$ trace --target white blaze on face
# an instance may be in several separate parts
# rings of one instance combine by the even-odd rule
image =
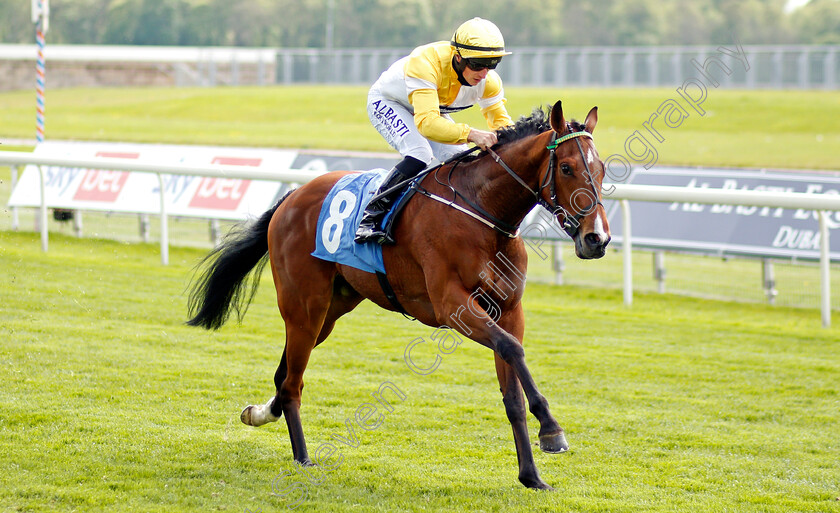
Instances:
[[[604,225],[602,217],[601,212],[597,212],[596,216],[593,229],[593,233],[599,238],[602,243],[607,240],[608,236],[604,229]]]
[[[597,212],[595,221],[593,229],[593,233],[598,236],[601,241],[607,241],[608,236],[604,228],[604,223],[600,212]],[[591,168],[594,164],[595,160],[592,148],[591,147],[587,149],[586,156],[587,163]]]

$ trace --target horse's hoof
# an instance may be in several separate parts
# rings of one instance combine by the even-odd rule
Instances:
[[[245,407],[241,413],[240,418],[241,422],[246,425],[253,426],[251,418],[251,413],[254,407],[253,405],[248,405],[250,406]]]
[[[245,424],[251,426],[258,427],[268,423],[277,421],[279,417],[273,415],[271,411],[271,407],[273,403],[273,397],[266,405],[250,405],[243,409],[242,413],[240,415],[240,420]]]
[[[542,435],[539,437],[540,441],[540,449],[544,452],[554,454],[567,452],[569,450],[569,446],[563,431],[557,433],[548,435]]]
[[[525,486],[530,489],[550,491],[555,491],[555,489],[546,483],[539,477],[534,478],[532,477],[526,478],[520,477],[520,482]]]

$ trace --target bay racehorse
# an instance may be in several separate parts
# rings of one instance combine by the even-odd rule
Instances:
[[[567,452],[567,440],[525,363],[522,341],[525,331],[522,298],[527,259],[524,243],[517,233],[518,226],[537,203],[548,208],[574,241],[576,256],[585,259],[602,257],[611,236],[600,194],[604,168],[591,136],[597,122],[597,107],[591,109],[583,123],[565,121],[559,100],[549,111],[541,109],[498,132],[499,142],[492,148],[431,170],[422,179],[393,227],[397,245],[383,247],[383,260],[396,301],[389,300],[375,274],[313,257],[319,211],[331,187],[348,172],[326,173],[287,194],[275,206],[251,223],[240,225],[204,261],[189,298],[189,324],[217,330],[235,309],[240,319],[252,298],[267,255],[275,285],[279,310],[285,323],[285,347],[274,377],[276,393],[265,405],[247,406],[240,416],[244,423],[255,427],[286,417],[295,462],[311,465],[299,414],[304,374],[312,349],[328,337],[338,319],[367,298],[388,311],[401,308],[421,322],[435,328],[446,326],[492,350],[506,414],[512,426],[519,467],[519,479],[527,488],[552,489],[540,477],[534,462],[526,421],[526,402],[539,423],[539,447],[547,453]],[[502,257],[512,272],[504,272],[504,267],[483,265]]]

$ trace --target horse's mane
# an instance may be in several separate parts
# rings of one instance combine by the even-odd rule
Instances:
[[[498,140],[498,144],[503,145],[530,136],[542,133],[550,129],[549,116],[550,112],[547,108],[535,107],[530,116],[523,116],[519,118],[514,125],[502,128],[497,131]]]
[[[551,106],[535,107],[530,116],[522,116],[511,126],[501,128],[496,132],[498,139],[498,145],[501,146],[531,136],[540,134],[551,129],[549,118],[551,109]],[[585,126],[573,119],[569,124],[569,128],[573,132],[585,131]],[[485,152],[477,154],[472,154],[464,159],[464,161],[474,160]]]

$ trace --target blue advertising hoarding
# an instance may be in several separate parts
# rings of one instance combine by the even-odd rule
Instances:
[[[806,259],[818,259],[820,243],[818,212],[805,209],[790,209],[714,204],[643,202],[631,201],[630,205],[633,245],[644,247],[701,252],[711,254]],[[636,168],[627,182],[632,184],[779,192],[792,192],[840,195],[840,173],[751,170],[656,167],[649,170]],[[832,260],[840,261],[840,212],[830,212],[828,216],[830,255]],[[622,214],[617,201],[609,201],[607,205],[612,236],[617,243],[622,239]]]

